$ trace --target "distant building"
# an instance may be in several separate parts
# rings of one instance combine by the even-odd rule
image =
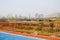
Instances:
[[[60,13],[51,13],[53,14],[49,14],[47,17],[53,18],[54,17],[60,17]]]
[[[47,16],[51,22],[52,19],[52,21],[56,21],[58,19],[59,21],[60,17],[60,13],[54,13],[50,14]]]

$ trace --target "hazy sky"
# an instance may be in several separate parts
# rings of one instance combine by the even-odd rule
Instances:
[[[60,0],[0,0],[0,16],[15,15],[15,14],[20,15],[20,14],[23,15],[28,16],[30,14],[32,16],[33,16],[37,13],[42,14],[46,14],[44,15],[52,13],[60,12]]]

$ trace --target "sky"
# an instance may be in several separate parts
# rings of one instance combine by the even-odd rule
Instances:
[[[29,16],[29,15],[33,17],[33,15],[34,17],[36,13],[45,15],[46,16],[48,14],[56,13],[60,13],[60,0],[0,0],[0,17],[3,16],[8,16],[6,15],[10,16],[8,15],[12,16],[16,15],[20,16],[19,15],[25,16]]]

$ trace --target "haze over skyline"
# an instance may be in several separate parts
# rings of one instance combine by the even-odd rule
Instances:
[[[55,13],[60,13],[60,0],[0,0],[0,16],[2,16],[13,15],[14,17],[15,14],[20,15],[20,14],[24,16],[28,16],[31,15],[31,16],[35,16],[36,13],[41,14],[48,15],[46,14]]]

